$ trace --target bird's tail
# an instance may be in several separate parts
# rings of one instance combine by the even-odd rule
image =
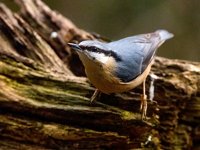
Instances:
[[[166,30],[157,30],[156,33],[158,33],[161,39],[161,41],[165,41],[174,37],[174,35]]]

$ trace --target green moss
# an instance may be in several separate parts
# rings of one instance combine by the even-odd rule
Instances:
[[[121,111],[121,115],[124,121],[125,120],[131,120],[136,118],[136,116],[133,116],[135,115],[131,112],[127,111],[122,110],[124,111]]]
[[[77,100],[80,102],[80,100],[85,100],[85,98],[83,97],[71,94],[70,95],[70,91],[64,91],[57,88],[49,88],[41,86],[36,85],[32,85],[32,86],[27,88],[27,90],[24,90],[22,94],[25,95],[30,98],[45,102],[45,101],[48,102],[60,104],[66,104],[70,102],[74,104]]]
[[[14,67],[1,62],[0,63],[0,74],[5,75],[9,77],[18,77],[23,78],[24,77],[24,73],[23,70],[19,69],[17,69]]]

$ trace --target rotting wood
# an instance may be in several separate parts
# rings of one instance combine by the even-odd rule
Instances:
[[[98,103],[91,105],[89,99],[94,89],[85,77],[79,77],[84,74],[83,67],[78,59],[77,55],[66,46],[66,42],[77,42],[86,39],[94,39],[94,36],[78,28],[70,21],[57,12],[53,11],[40,0],[15,0],[20,7],[19,13],[14,13],[7,8],[4,4],[0,4],[0,94],[0,145],[1,149],[103,149],[109,148],[118,149],[125,149],[147,147],[158,149],[182,149],[199,148],[200,111],[200,63],[180,60],[173,60],[157,57],[153,66],[152,71],[158,78],[154,80],[154,100],[158,103],[149,102],[148,116],[150,117],[147,123],[141,121],[139,110],[141,87],[136,88],[130,92],[112,95],[102,95]],[[57,32],[56,38],[51,37],[52,32]],[[148,85],[150,85],[150,78],[148,78]]]

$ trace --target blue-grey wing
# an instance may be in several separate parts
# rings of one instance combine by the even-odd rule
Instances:
[[[115,52],[121,57],[121,60],[117,62],[117,68],[115,73],[118,78],[122,81],[124,82],[128,82],[132,80],[142,73],[147,67],[155,55],[155,53],[159,43],[158,40],[152,40],[152,38],[146,37],[148,35],[139,35],[137,36],[129,37],[121,40],[109,43],[108,46]]]

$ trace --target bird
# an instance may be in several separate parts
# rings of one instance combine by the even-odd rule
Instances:
[[[100,93],[110,94],[115,93],[120,93],[128,91],[133,89],[143,83],[143,91],[141,95],[141,105],[140,103],[141,118],[142,120],[146,119],[147,107],[147,96],[145,91],[145,87],[146,79],[149,73],[150,73],[151,67],[154,62],[155,57],[157,49],[167,40],[172,38],[174,35],[166,30],[161,29],[154,32],[136,35],[117,40],[116,41],[106,42],[95,40],[84,40],[78,44],[74,43],[68,43],[68,45],[78,53],[79,57],[82,62],[84,66],[86,75],[90,81],[96,88],[94,93],[91,98],[91,102],[95,101]]]

